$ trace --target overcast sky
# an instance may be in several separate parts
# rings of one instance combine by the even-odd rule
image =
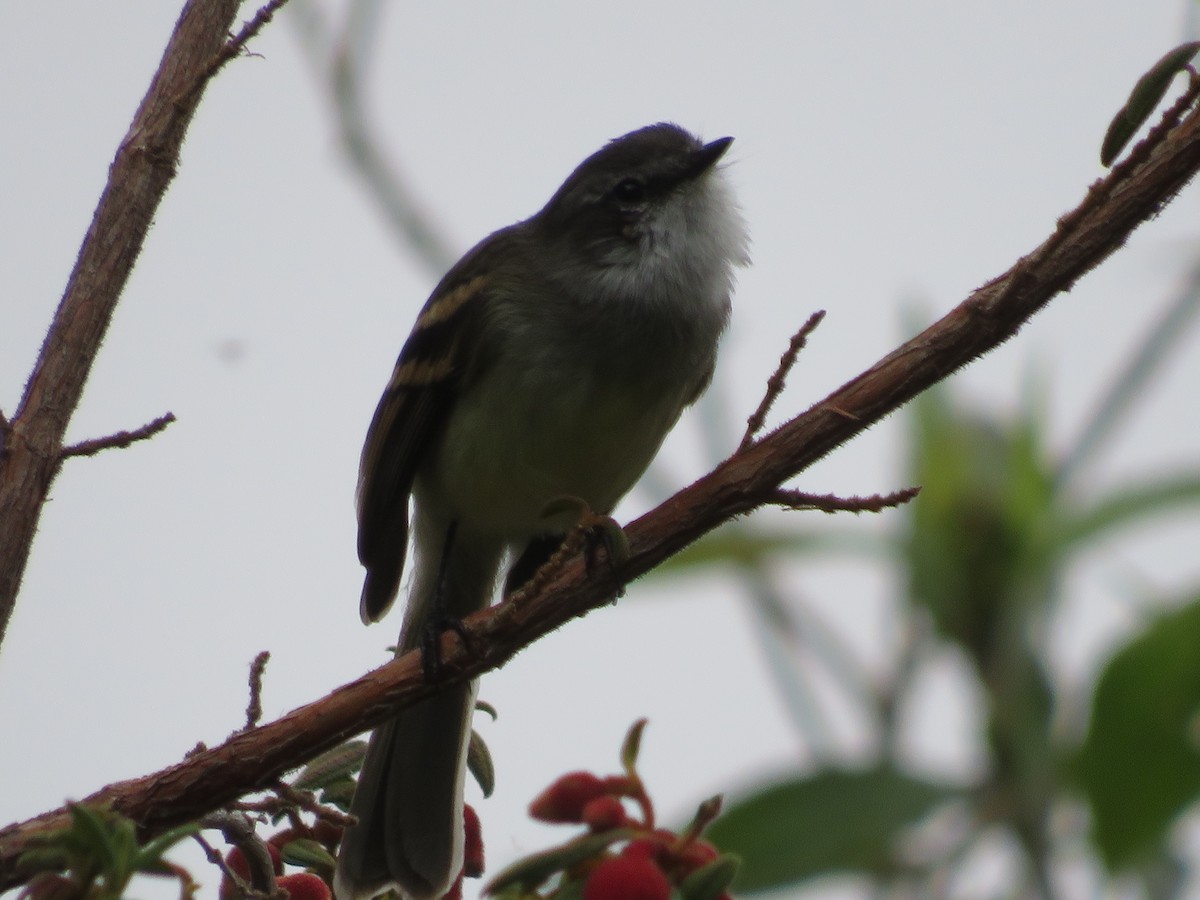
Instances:
[[[263,700],[271,718],[381,664],[399,616],[369,630],[360,625],[352,498],[361,439],[401,343],[437,276],[395,241],[340,154],[323,88],[300,51],[296,23],[286,11],[209,90],[68,435],[73,441],[139,425],[170,409],[180,420],[152,443],[68,464],[53,488],[0,661],[0,824],[174,762],[199,740],[214,744],[242,723],[247,664],[260,649],[272,651]],[[1182,0],[861,3],[628,2],[394,4],[379,24],[367,102],[389,152],[457,251],[541,206],[574,165],[608,139],[655,120],[674,120],[708,138],[734,135],[730,173],[752,230],[754,266],[742,273],[714,387],[719,448],[707,446],[697,414],[686,415],[665,448],[658,476],[681,487],[734,446],[789,335],[817,307],[830,313],[802,358],[774,419],[798,412],[890,350],[903,335],[906,315],[938,316],[1040,242],[1102,172],[1097,157],[1105,127],[1140,73],[1185,35]],[[684,817],[697,800],[812,758],[789,727],[732,577],[633,585],[621,605],[573,623],[485,680],[481,696],[499,707],[500,721],[481,725],[497,760],[499,789],[481,808],[492,867],[561,836],[523,822],[523,806],[556,773],[579,768],[612,771],[625,727],[645,714],[644,773],[668,816]],[[0,408],[12,413],[122,136],[157,63],[177,11],[165,1],[0,3]],[[1013,410],[1033,370],[1045,377],[1055,445],[1068,444],[1114,370],[1163,308],[1200,243],[1200,193],[1194,185],[1111,261],[952,384],[967,402]],[[1130,584],[1170,590],[1192,575],[1196,530],[1148,533],[1110,547],[1075,578],[1082,598],[1057,625],[1063,669],[1083,679],[1137,613],[1127,605]],[[1200,355],[1191,337],[1087,483],[1095,491],[1131,475],[1194,463],[1200,443],[1194,412]],[[874,676],[888,673],[887,576],[836,563],[784,567],[789,585],[828,617]],[[913,768],[968,778],[980,763],[966,688],[943,676],[927,710],[914,710]],[[797,485],[819,492],[872,493],[901,487],[901,418],[894,417],[806,473]],[[867,760],[871,736],[834,710],[833,747]],[[623,520],[645,511],[653,498],[638,491],[618,511]],[[890,527],[896,515],[840,527]]]

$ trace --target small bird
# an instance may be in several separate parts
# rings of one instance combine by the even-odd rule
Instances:
[[[701,395],[712,377],[719,339],[728,322],[735,267],[748,263],[746,226],[719,162],[733,140],[727,137],[705,143],[675,124],[659,123],[612,140],[577,167],[538,214],[484,238],[444,276],[418,315],[371,422],[362,455],[357,494],[359,558],[367,571],[359,610],[365,624],[379,620],[393,603],[405,568],[411,497],[414,568],[397,653],[427,645],[428,634],[489,604],[504,566],[509,590],[521,585],[550,555],[580,516],[555,500],[578,497],[594,512],[607,515],[641,475],[683,410]],[[409,900],[435,900],[449,889],[463,866],[463,778],[476,685],[457,684],[406,710],[373,733],[350,812],[359,820],[345,831],[334,887],[338,900],[359,900],[393,888]]]

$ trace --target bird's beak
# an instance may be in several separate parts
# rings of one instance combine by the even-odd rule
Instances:
[[[699,176],[711,168],[722,157],[734,140],[732,137],[722,137],[706,144],[697,150],[693,152],[688,171],[688,176],[694,178]]]

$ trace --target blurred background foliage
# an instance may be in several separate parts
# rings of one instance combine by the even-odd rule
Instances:
[[[1101,401],[1077,443],[1058,455],[1046,443],[1049,426],[1035,390],[1020,413],[1008,421],[956,402],[952,390],[939,385],[908,407],[908,481],[922,487],[898,528],[877,538],[831,534],[828,528],[764,532],[756,521],[712,536],[670,562],[663,575],[721,563],[747,570],[755,609],[774,635],[791,635],[795,653],[828,670],[835,681],[861,686],[844,692],[879,737],[879,758],[866,768],[832,759],[791,772],[734,799],[709,834],[718,847],[744,857],[738,888],[750,892],[795,885],[815,876],[851,872],[868,876],[879,896],[940,896],[973,846],[1000,830],[1019,851],[1025,882],[1012,896],[1056,897],[1055,872],[1063,857],[1086,845],[1112,876],[1147,897],[1180,897],[1199,862],[1172,847],[1172,829],[1200,793],[1200,579],[1171,596],[1130,597],[1142,611],[1142,624],[1105,662],[1087,697],[1061,680],[1048,656],[1048,626],[1067,599],[1068,573],[1080,556],[1132,527],[1200,512],[1200,466],[1119,485],[1098,496],[1079,487],[1078,475],[1119,429],[1196,311],[1200,290],[1199,271]],[[811,633],[812,610],[797,611],[804,601],[763,589],[779,558],[827,553],[832,544],[869,562],[887,557],[902,591],[891,599],[903,646],[887,683],[875,687],[827,634]],[[918,690],[916,663],[948,645],[963,655],[986,705],[981,715],[986,761],[983,777],[966,784],[910,774],[898,752],[905,720],[895,712]]]

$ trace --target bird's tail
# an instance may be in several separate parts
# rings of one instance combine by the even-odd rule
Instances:
[[[463,860],[463,782],[476,683],[454,685],[403,711],[372,734],[350,811],[359,822],[345,830],[334,880],[337,900],[361,900],[395,886],[408,900],[435,900],[445,894],[461,871]],[[489,603],[503,547],[458,533],[449,543],[442,534],[418,521],[415,577],[397,652],[402,653],[420,646],[427,624],[436,616],[462,617]]]

